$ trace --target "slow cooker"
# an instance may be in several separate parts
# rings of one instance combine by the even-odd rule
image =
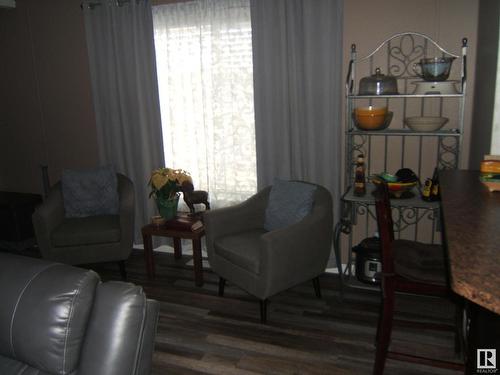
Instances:
[[[363,240],[357,246],[353,247],[353,251],[356,255],[355,270],[356,276],[358,280],[364,283],[376,285],[380,284],[380,274],[382,271],[382,267],[380,251],[380,239],[376,237],[371,237]]]

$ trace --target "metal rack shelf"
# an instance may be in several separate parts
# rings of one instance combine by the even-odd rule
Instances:
[[[461,92],[456,94],[421,94],[423,95],[417,94],[405,94],[383,95],[348,95],[347,98],[350,99],[387,99],[410,98],[459,98],[465,96]]]
[[[410,192],[412,196],[408,198],[395,198],[391,200],[391,205],[394,207],[410,207],[430,209],[439,209],[439,202],[433,201],[425,201],[421,198],[421,194],[419,189],[415,186]],[[375,199],[373,193],[375,190],[375,185],[371,183],[367,183],[367,193],[363,196],[358,196],[354,195],[352,187],[353,186],[349,186],[345,193],[343,194],[342,199],[345,202],[357,202],[365,204],[375,204]]]
[[[458,137],[462,135],[458,129],[451,129],[429,132],[418,132],[407,129],[396,129],[374,130],[372,131],[351,129],[346,131],[347,136],[357,135],[362,136],[368,135],[373,136],[447,136],[451,136]]]

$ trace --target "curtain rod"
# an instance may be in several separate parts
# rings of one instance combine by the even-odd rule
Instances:
[[[193,1],[195,0],[151,0],[152,5],[158,5],[167,4],[180,3]],[[93,9],[98,6],[101,6],[103,2],[101,1],[83,1],[80,5],[81,8],[87,7],[89,9]],[[122,6],[126,3],[130,3],[130,0],[107,0],[109,4],[113,4],[118,6]],[[138,2],[141,0],[135,0]]]
[[[80,4],[82,10],[85,6],[86,7],[91,10],[98,6],[101,6],[103,3],[103,1],[85,1]],[[115,5],[120,7],[124,5],[125,3],[129,3],[131,1],[129,0],[107,0],[108,4]],[[141,0],[135,0],[138,2]]]

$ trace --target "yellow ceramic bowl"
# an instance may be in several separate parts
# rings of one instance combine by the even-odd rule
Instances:
[[[354,113],[354,118],[357,126],[364,130],[376,130],[384,126],[386,120],[387,112],[387,107],[367,106],[369,107],[359,107],[355,108]]]
[[[385,115],[388,111],[387,107],[385,106],[367,106],[365,107],[358,107],[354,110],[356,115],[362,115],[360,116],[367,115]]]
[[[359,129],[364,130],[379,130],[387,128],[391,122],[393,113],[391,112],[371,114],[359,113],[355,111],[353,114],[355,124]]]

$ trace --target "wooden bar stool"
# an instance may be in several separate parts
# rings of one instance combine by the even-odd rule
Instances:
[[[373,374],[380,375],[384,372],[385,363],[387,358],[451,369],[464,370],[464,365],[459,363],[421,357],[388,350],[391,337],[396,292],[400,292],[421,295],[443,297],[450,297],[451,293],[447,284],[444,251],[440,245],[431,245],[413,241],[394,239],[393,223],[388,190],[386,183],[382,183],[377,186],[376,197],[376,214],[381,242],[382,272],[381,278],[382,284],[382,306],[378,325],[376,341],[376,355]],[[439,327],[435,324],[426,324],[421,325],[427,328],[441,328],[456,329],[452,326]]]

